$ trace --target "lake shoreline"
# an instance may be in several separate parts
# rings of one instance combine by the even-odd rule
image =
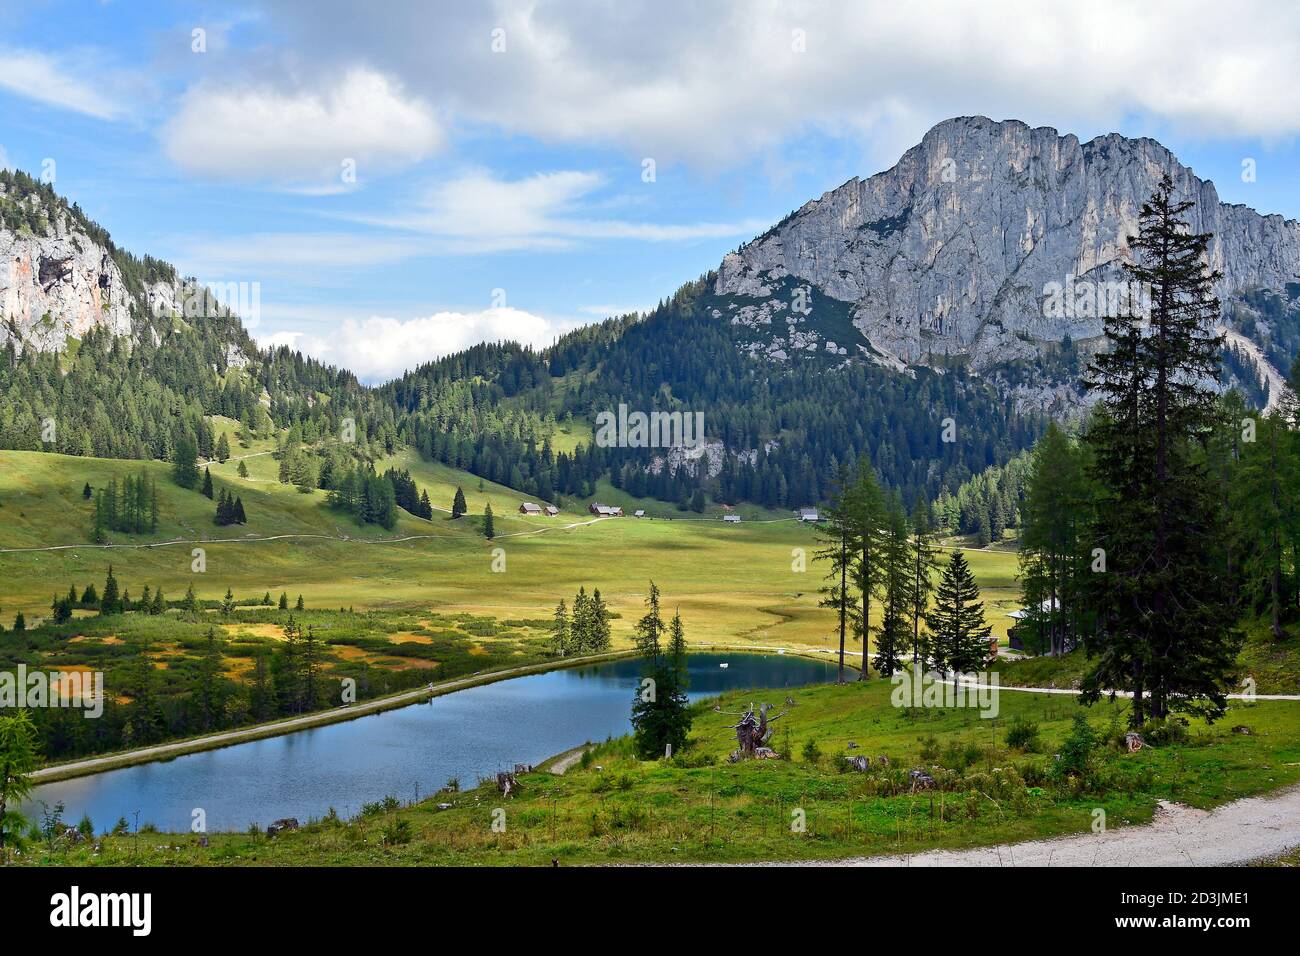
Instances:
[[[39,785],[99,774],[142,764],[167,762],[178,757],[280,736],[369,716],[471,688],[521,677],[636,657],[634,648],[539,663],[468,675],[435,684],[432,690],[425,686],[329,710],[121,752],[82,758],[41,768],[30,775],[33,784]],[[825,662],[831,655],[803,649],[752,647],[712,644],[691,645],[691,653],[708,653],[721,650],[770,656],[789,656]]]
[[[29,778],[37,785],[57,782],[147,763],[165,762],[180,756],[213,750],[352,720],[403,707],[470,688],[525,676],[592,664],[598,664],[635,656],[635,650],[623,650],[576,658],[532,664],[469,675],[435,684],[432,690],[425,686],[333,709],[212,734],[116,753],[83,758],[42,768],[32,773]]]

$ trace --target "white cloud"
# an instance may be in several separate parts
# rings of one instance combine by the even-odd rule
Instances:
[[[794,0],[717,0],[628,0],[624,2],[511,0],[450,10],[412,1],[387,3],[383,19],[351,0],[322,0],[308,8],[282,0],[267,0],[272,19],[316,58],[380,63],[456,114],[549,141],[607,142],[665,165],[682,159],[720,165],[746,161],[753,152],[814,128],[884,135],[910,144],[935,121],[968,112],[1015,118],[1074,131],[1111,126],[1140,113],[1210,136],[1284,136],[1300,132],[1293,92],[1300,84],[1300,8],[1257,0],[1188,2],[1177,8],[1119,0],[1097,0],[1085,5],[1024,3],[1017,0],[933,0],[924,4],[899,4],[894,0],[817,4]],[[489,34],[498,26],[505,31],[506,51],[492,53]],[[430,55],[429,36],[438,36],[437,55]]]
[[[481,342],[510,340],[540,348],[549,345],[559,336],[582,323],[571,320],[550,318],[514,308],[503,307],[474,312],[444,311],[428,316],[404,320],[375,316],[362,320],[346,319],[326,338],[308,333],[283,330],[258,338],[262,346],[288,345],[327,362],[347,368],[365,382],[376,383],[389,380],[427,361],[460,351]]]
[[[500,180],[485,172],[476,171],[434,186],[415,206],[414,212],[365,220],[373,224],[428,233],[439,239],[438,252],[480,253],[516,249],[567,249],[580,240],[623,239],[658,242],[751,235],[768,224],[766,220],[752,219],[731,223],[662,224],[593,217],[583,211],[586,197],[604,183],[602,177],[591,172],[567,171],[544,173],[517,180]]]
[[[442,132],[430,108],[420,100],[407,95],[400,84],[373,70],[352,67],[324,89],[296,89],[288,92],[267,86],[226,88],[209,81],[193,88],[184,95],[179,110],[162,132],[166,152],[173,161],[189,172],[221,179],[251,179],[311,191],[347,188],[345,163],[354,162],[357,181],[376,171],[386,171],[414,163],[432,154],[442,144]]]
[[[101,119],[115,119],[123,113],[122,107],[105,89],[113,83],[89,77],[92,72],[100,72],[97,66],[92,68],[93,55],[85,51],[66,58],[57,58],[37,51],[0,48],[0,88],[47,105],[80,113]],[[75,58],[76,63],[68,62]]]
[[[425,252],[427,244],[418,238],[347,232],[335,233],[286,233],[240,234],[225,238],[187,237],[177,240],[171,257],[184,273],[214,279],[252,281],[268,277],[301,278],[306,274],[365,268],[395,263]]]

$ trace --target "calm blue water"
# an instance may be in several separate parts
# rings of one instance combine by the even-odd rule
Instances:
[[[65,820],[75,822],[88,812],[98,831],[110,827],[120,817],[156,825],[161,831],[189,831],[194,808],[205,810],[208,831],[238,830],[290,816],[303,820],[324,815],[331,806],[346,817],[391,793],[404,802],[437,791],[454,775],[470,787],[479,777],[521,763],[532,764],[589,740],[596,741],[628,732],[630,704],[639,679],[640,661],[630,659],[518,678],[472,688],[399,709],[286,735],[45,785],[34,790],[34,801],[65,802]],[[834,680],[831,663],[786,656],[747,654],[690,656],[691,699],[734,689],[791,687]]]

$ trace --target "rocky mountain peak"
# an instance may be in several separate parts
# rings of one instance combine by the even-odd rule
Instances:
[[[1224,273],[1218,293],[1226,305],[1248,290],[1283,290],[1300,279],[1300,223],[1220,201],[1213,183],[1201,179],[1156,140],[1108,134],[1085,142],[1055,129],[980,117],[957,117],[936,125],[890,169],[865,179],[854,178],[809,203],[721,262],[713,291],[736,305],[774,313],[793,287],[806,286],[815,314],[819,297],[848,312],[862,340],[837,347],[863,348],[878,360],[901,365],[926,364],[940,357],[966,356],[977,371],[1013,358],[1035,356],[1067,337],[1080,344],[1099,339],[1102,315],[1076,311],[1060,316],[1043,307],[1053,287],[1121,282],[1128,236],[1136,232],[1138,211],[1167,171],[1178,195],[1197,203],[1189,214],[1193,229],[1214,233],[1209,266]],[[822,349],[796,321],[788,327],[806,349]]]

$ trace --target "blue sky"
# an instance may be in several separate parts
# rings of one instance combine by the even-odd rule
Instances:
[[[1290,93],[1300,79],[1300,29],[1284,7],[1207,4],[1164,22],[1146,5],[1095,3],[1078,12],[1011,3],[839,4],[744,0],[697,3],[356,3],[351,0],[294,3],[0,2],[0,161],[38,174],[53,159],[56,185],[132,251],[157,255],[206,281],[259,282],[262,308],[253,333],[264,341],[288,341],[377,381],[423,359],[505,334],[541,345],[572,326],[652,304],[795,207],[850,178],[886,169],[936,121],[973,112],[1049,126],[1086,138],[1109,131],[1157,137],[1230,201],[1300,218],[1300,110]],[[1168,49],[1151,50],[1157,30],[1167,30]],[[1255,160],[1255,181],[1242,181],[1245,158]]]

